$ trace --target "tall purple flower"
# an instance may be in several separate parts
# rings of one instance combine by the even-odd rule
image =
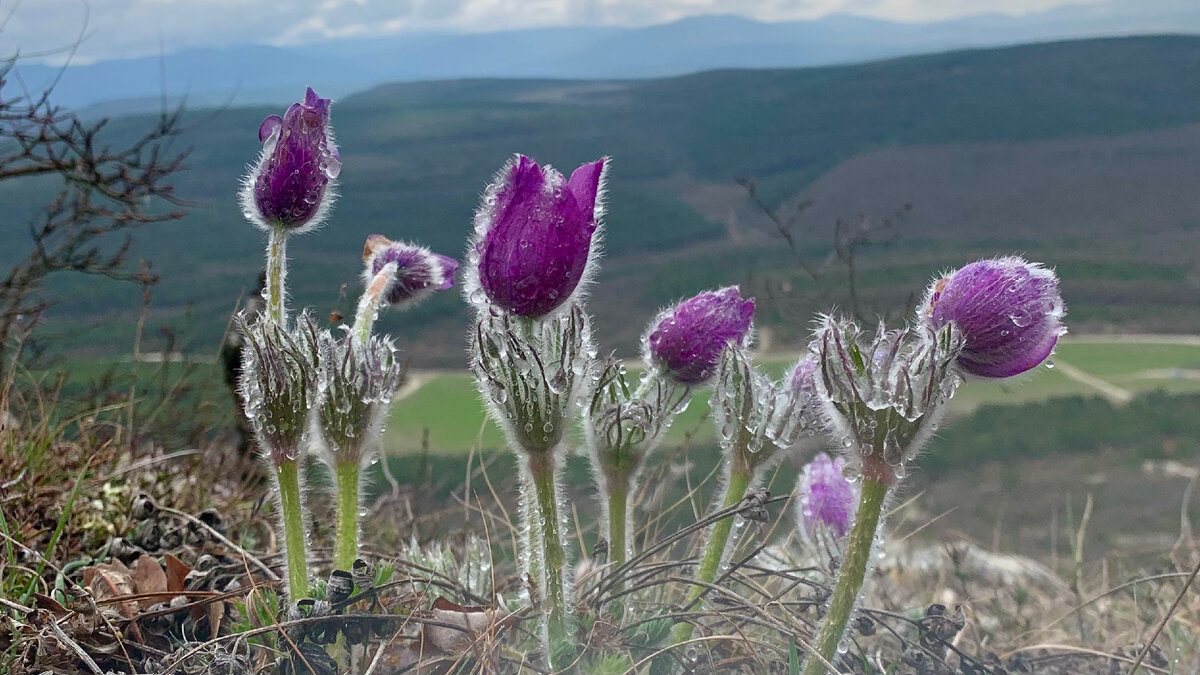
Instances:
[[[802,470],[797,482],[796,516],[805,533],[811,536],[823,527],[834,533],[840,538],[845,536],[852,524],[859,497],[857,484],[849,482],[844,475],[845,460],[841,457],[831,458],[827,453],[819,453]]]
[[[582,165],[567,179],[549,166],[541,167],[528,157],[518,155],[501,169],[494,183],[486,190],[483,202],[475,217],[476,235],[469,258],[478,263],[477,276],[473,273],[468,285],[472,302],[483,302],[484,296],[493,304],[519,316],[538,317],[548,314],[566,302],[580,285],[596,255],[594,240],[603,212],[602,197],[606,158]]]
[[[326,214],[333,199],[332,183],[340,173],[341,165],[339,152],[334,142],[330,125],[330,99],[322,99],[309,87],[304,101],[290,106],[283,116],[271,115],[264,119],[259,130],[259,139],[264,145],[259,159],[245,180],[240,196],[245,215],[258,226],[269,229],[279,226],[294,232],[308,230],[319,224]]]
[[[693,385],[706,382],[715,374],[722,350],[729,344],[744,345],[749,334],[755,305],[753,299],[743,299],[737,286],[701,293],[661,312],[652,322],[642,342],[645,360],[676,381],[684,384]]]
[[[383,303],[388,306],[411,307],[428,297],[435,291],[446,290],[452,287],[458,263],[455,259],[431,252],[426,248],[404,242],[392,242],[382,235],[374,234],[368,237],[363,254],[364,265],[364,283],[369,286],[373,278],[381,272],[387,264],[394,263],[396,268],[389,285],[383,295]]]
[[[926,319],[935,330],[953,321],[962,332],[966,342],[957,363],[967,372],[979,376],[996,378],[1009,377],[1032,369],[1047,359],[1065,330],[1061,321],[1065,312],[1056,277],[1053,271],[1019,257],[1005,257],[974,262],[933,283],[927,293],[923,306]]]

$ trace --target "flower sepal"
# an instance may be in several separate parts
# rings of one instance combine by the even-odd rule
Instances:
[[[477,319],[471,338],[471,364],[483,398],[512,444],[528,452],[550,452],[560,448],[573,407],[585,391],[589,380],[592,349],[588,316],[577,303],[566,312],[535,320],[502,312],[485,312]]]

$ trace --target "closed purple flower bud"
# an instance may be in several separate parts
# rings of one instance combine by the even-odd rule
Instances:
[[[643,340],[644,359],[677,382],[692,385],[704,383],[714,375],[723,350],[728,344],[744,345],[749,334],[755,305],[753,299],[742,299],[738,286],[731,286],[719,290],[700,293],[660,313],[652,322]]]
[[[953,321],[961,331],[966,342],[957,362],[966,372],[983,377],[1001,378],[1013,376],[1036,367],[1050,356],[1059,337],[1066,332],[1062,322],[1065,311],[1054,272],[1037,263],[1031,263],[1018,256],[973,262],[935,282],[928,291],[923,305],[926,318],[936,330]]]
[[[832,458],[827,453],[819,453],[802,471],[797,482],[798,499],[796,503],[796,515],[806,534],[813,535],[821,528],[828,529],[840,538],[845,536],[852,525],[859,498],[858,485],[848,481],[844,475],[845,461],[842,457]]]
[[[485,296],[493,304],[520,316],[540,318],[566,303],[587,276],[596,256],[594,238],[603,212],[602,197],[606,158],[582,165],[567,179],[549,166],[541,167],[528,157],[518,155],[500,171],[494,184],[488,188],[475,218],[476,237],[469,259],[478,263],[477,276],[472,276],[471,287],[477,279],[479,289],[469,289],[472,302],[481,303]]]
[[[814,378],[818,368],[818,358],[813,354],[809,354],[800,359],[794,367],[788,380],[788,387],[793,391],[805,396],[810,395],[815,392],[815,386]]]
[[[257,225],[266,229],[281,226],[292,231],[305,231],[318,225],[327,212],[333,198],[331,182],[339,175],[341,167],[339,152],[334,142],[329,122],[331,100],[321,98],[309,87],[303,102],[291,105],[282,118],[274,114],[264,119],[259,130],[259,139],[264,145],[260,158],[247,177],[240,195],[244,215]]]
[[[388,263],[395,263],[396,270],[383,296],[383,303],[390,306],[410,307],[423,300],[436,291],[452,288],[458,262],[450,257],[433,253],[426,248],[403,242],[392,242],[382,235],[374,234],[368,237],[363,254],[365,284],[369,286],[373,278],[381,272]]]

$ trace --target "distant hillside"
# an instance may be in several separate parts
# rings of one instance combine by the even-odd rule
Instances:
[[[420,241],[450,255],[462,252],[479,192],[498,166],[516,150],[566,169],[603,154],[613,157],[606,264],[593,298],[605,343],[628,349],[642,326],[633,306],[647,315],[661,303],[711,284],[742,282],[760,295],[760,319],[785,342],[797,342],[812,302],[793,296],[805,283],[783,246],[733,182],[736,176],[754,176],[770,204],[807,195],[815,201],[798,230],[804,250],[816,257],[829,253],[833,218],[881,215],[908,201],[915,207],[897,244],[868,252],[863,262],[864,291],[870,308],[901,305],[934,271],[981,254],[1016,251],[1063,264],[1076,329],[1134,326],[1193,331],[1200,321],[1196,306],[1200,171],[1200,117],[1200,37],[1155,37],[1080,41],[907,58],[856,66],[776,70],[725,70],[654,81],[467,80],[388,85],[337,102],[333,116],[343,154],[342,197],[327,227],[295,241],[292,279],[296,302],[327,310],[338,304],[338,283],[348,284],[342,310],[353,300],[361,241],[372,231]],[[195,205],[186,221],[144,231],[137,253],[155,261],[164,279],[154,294],[160,318],[179,328],[195,348],[212,349],[240,290],[252,282],[261,258],[261,236],[241,220],[233,197],[245,165],[257,155],[257,124],[272,108],[234,108],[217,113],[193,112],[185,144],[195,147],[178,187]],[[411,351],[418,364],[458,365],[467,316],[458,297],[446,295],[387,323],[407,339],[422,339]],[[55,325],[74,334],[136,301],[130,289],[67,282]],[[123,348],[130,344],[129,325],[108,323],[75,338],[96,348]],[[0,200],[17,223],[28,217],[29,194],[0,184]],[[21,246],[20,227],[0,229],[0,263]],[[146,123],[137,117],[114,120],[110,134],[121,135]]]

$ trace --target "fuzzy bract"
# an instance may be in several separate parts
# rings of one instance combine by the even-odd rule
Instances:
[[[325,388],[319,363],[319,338],[316,326],[308,313],[298,316],[294,330],[290,331],[261,316],[252,322],[238,321],[245,341],[238,391],[261,450],[277,466],[283,462],[297,460],[306,442],[311,411],[321,404]]]
[[[798,496],[796,503],[797,520],[802,526],[806,535],[814,535],[819,529],[824,528],[843,538],[851,527],[859,496],[858,484],[850,482],[844,475],[845,459],[841,457],[833,458],[823,452],[818,454],[802,470],[797,481],[796,489]]]
[[[272,115],[264,119],[259,130],[259,139],[264,145],[259,159],[246,178],[240,197],[245,215],[257,225],[265,229],[280,227],[293,232],[305,231],[318,225],[327,213],[333,198],[333,183],[341,171],[340,154],[334,141],[330,124],[331,99],[322,99],[309,87],[304,101],[290,106],[283,116]]]
[[[382,298],[385,306],[408,308],[414,306],[428,297],[435,291],[448,290],[453,286],[458,263],[455,259],[432,252],[426,248],[405,242],[392,242],[382,235],[374,234],[368,237],[363,256],[365,266],[363,276],[365,285],[369,286],[374,277],[381,272],[388,263],[395,263],[395,272]]]
[[[326,380],[326,394],[316,416],[317,424],[323,447],[327,452],[326,460],[362,463],[370,460],[392,398],[404,379],[405,368],[397,357],[394,345],[387,339],[373,336],[364,344],[349,334],[336,338],[326,331],[320,337],[320,364]]]
[[[484,400],[492,417],[504,431],[512,447],[531,453],[551,452],[560,449],[570,423],[577,412],[577,401],[589,394],[592,375],[592,347],[588,317],[579,304],[573,304],[569,309],[541,322],[502,313],[482,313],[474,326],[470,343],[471,367]]]
[[[643,340],[643,350],[646,361],[677,382],[692,385],[705,383],[715,375],[722,352],[727,345],[743,346],[750,335],[755,300],[741,298],[739,287],[731,286],[714,291],[703,292],[661,312],[651,324]]]
[[[1037,263],[1031,263],[1018,256],[974,262],[934,282],[928,291],[923,306],[923,318],[936,330],[953,321],[962,332],[965,342],[958,363],[964,371],[978,376],[994,378],[1010,377],[1032,369],[1043,362],[1051,355],[1059,337],[1065,332],[1062,322],[1065,311],[1054,272]]]
[[[881,323],[872,339],[867,340],[858,325],[852,321],[827,316],[822,319],[810,348],[817,357],[819,368],[815,378],[817,400],[822,404],[830,433],[843,440],[851,466],[859,467],[866,456],[877,452],[899,477],[904,471],[904,463],[912,459],[935,429],[948,399],[952,397],[961,381],[953,366],[962,349],[962,335],[953,324],[935,332],[929,328],[889,330]]]
[[[476,236],[468,256],[472,264],[467,291],[473,303],[487,302],[516,315],[533,318],[547,315],[572,299],[594,263],[598,249],[596,239],[603,211],[603,184],[608,160],[602,159],[581,166],[567,179],[549,166],[541,167],[528,157],[518,155],[501,169],[494,183],[488,187],[475,217]]]
[[[721,446],[730,458],[733,467],[740,471],[752,471],[779,457],[781,451],[793,447],[802,436],[813,432],[812,416],[806,409],[807,399],[802,393],[776,383],[753,364],[743,348],[731,344],[722,352],[710,402]]]

